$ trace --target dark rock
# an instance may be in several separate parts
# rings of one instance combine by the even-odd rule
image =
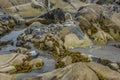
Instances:
[[[50,20],[55,20],[59,22],[65,21],[65,15],[62,9],[58,8],[56,9],[54,9],[50,11],[49,12],[44,14],[45,15],[40,16],[40,18],[44,18]]]
[[[13,41],[11,40],[7,41],[0,41],[0,46],[4,46],[9,44],[12,45],[13,45]]]
[[[120,5],[120,0],[116,0],[116,2],[115,0],[116,4]]]
[[[5,11],[1,10],[0,11],[0,21],[5,21],[11,19],[11,15],[10,17]]]

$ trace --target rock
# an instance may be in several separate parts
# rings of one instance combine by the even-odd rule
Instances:
[[[0,19],[0,37],[4,35],[6,33],[10,32],[14,27],[14,23],[13,19],[9,18],[10,16],[8,18],[4,17],[1,21]],[[1,15],[1,17],[4,16],[4,15]],[[7,15],[5,15],[5,16],[6,16]],[[4,19],[5,19],[5,20],[4,21]]]
[[[44,9],[48,11],[49,9],[50,11],[51,6],[50,2],[47,0],[41,1],[43,0],[36,0],[38,1],[34,0],[31,0],[31,3],[32,7],[37,8]]]
[[[80,27],[84,33],[86,33],[92,40],[93,38],[95,42],[99,44],[106,44],[109,40],[111,41],[113,40],[120,41],[119,34],[120,36],[119,31],[120,33],[119,24],[120,23],[119,20],[120,22],[119,17],[119,11],[118,13],[113,11],[111,12],[107,7],[99,5],[97,6],[98,7],[94,6],[98,4],[89,4],[84,6],[83,6],[79,8],[78,13],[77,12],[76,17],[78,22],[79,20],[80,24],[79,23]],[[97,28],[99,28],[104,31],[105,34],[102,34],[98,32],[102,32]],[[98,24],[96,26],[96,28],[94,24]],[[95,36],[96,34],[100,34],[96,36]],[[105,36],[107,36],[106,38],[105,40]],[[101,38],[104,37],[104,39]],[[110,13],[112,14],[109,14]]]
[[[9,62],[17,56],[19,54],[13,53],[12,54],[8,54],[0,55],[0,67],[6,64],[8,64],[8,62]]]
[[[49,47],[53,47],[53,42],[52,41],[48,41],[44,43]]]
[[[70,13],[66,13],[65,16],[65,20],[72,20],[73,19],[71,14]]]
[[[38,58],[31,60],[29,64],[34,67],[32,68],[34,69],[38,69],[42,67],[43,66],[43,62],[42,59]]]
[[[32,18],[34,19],[30,19],[26,20],[26,23],[24,24],[28,25],[32,24],[32,23],[37,21],[43,24],[47,24],[56,23],[56,21],[55,20],[51,20],[43,18]]]
[[[23,63],[24,61],[22,60],[28,57],[29,56],[22,54],[17,55],[19,56],[14,57],[12,61],[11,60],[10,65],[18,65]]]
[[[116,63],[109,63],[108,65],[111,69],[116,70],[120,69],[119,68],[119,65]]]
[[[112,63],[112,61],[102,58],[92,57],[92,59],[93,61],[101,64],[106,66],[110,63]]]
[[[32,0],[15,0],[11,1],[5,0],[4,1],[3,0],[1,4],[0,2],[1,7],[7,8],[13,6],[24,4],[25,4],[31,1]],[[13,1],[14,5],[12,3]]]
[[[80,6],[85,5],[85,3],[82,3],[82,2],[78,0],[74,1],[75,0],[70,0],[67,2],[64,0],[60,1],[62,0],[55,1],[51,0],[48,0],[52,3],[50,4],[53,4],[53,8],[61,8],[65,11],[75,12],[77,8],[78,10]],[[70,3],[69,4],[69,2],[70,2]],[[62,5],[62,6],[61,7],[61,5]]]
[[[12,80],[13,76],[9,74],[0,73],[0,80]]]
[[[25,41],[30,41],[33,37],[33,35],[31,34],[29,35],[25,35],[24,38]]]
[[[34,78],[30,78],[32,79],[39,80],[39,79],[46,80],[53,80],[51,79],[59,80],[120,80],[120,73],[116,72],[117,71],[112,70],[109,68],[100,64],[92,62],[88,63],[84,63],[78,62],[80,63],[75,63],[68,66],[64,68],[60,68],[47,73],[41,74]],[[25,80],[27,80],[26,78]]]
[[[33,28],[37,27],[35,28],[40,27],[43,25],[39,22],[34,22],[28,27]]]
[[[0,56],[1,57],[0,60],[0,71],[6,73],[13,73],[17,71],[16,67],[14,66],[22,64],[24,62],[23,59],[25,59],[29,56],[22,54],[12,53],[10,54],[5,54]],[[4,63],[3,64],[3,62],[4,62]]]
[[[99,80],[96,74],[83,63],[77,63],[70,65],[64,68],[59,69],[55,70],[54,71],[39,75],[39,78],[40,76],[42,80],[51,80],[52,79],[59,80],[63,79],[64,80]]]
[[[70,32],[75,34],[79,39],[83,39],[84,34],[80,27],[76,24],[75,25],[74,21],[67,21],[62,25],[67,29],[69,30],[67,31],[71,31]]]
[[[102,5],[103,4],[110,4],[116,1],[114,0],[79,0],[87,3],[94,3]]]
[[[63,50],[65,51],[61,51],[59,58],[56,60],[55,67],[58,68],[62,68],[73,63],[82,62],[90,62],[91,60],[92,59],[88,56],[80,52],[75,52],[74,50],[74,52],[67,50]]]
[[[116,25],[116,27],[117,25],[120,30],[120,13],[114,13],[112,16],[111,21],[113,21]]]
[[[65,66],[72,64],[72,60],[71,56],[67,56],[65,57],[60,61],[64,62]]]
[[[58,35],[60,38],[63,38],[70,33],[71,33],[69,29],[63,27],[59,32]]]
[[[10,45],[14,44],[13,43],[13,41],[11,40],[7,41],[0,41],[0,45],[1,47],[9,44]]]
[[[65,20],[65,16],[64,12],[61,8],[57,8],[55,9],[54,9],[40,16],[40,18],[44,18],[50,20],[54,20],[58,22],[64,22]]]
[[[24,24],[25,22],[25,21],[20,15],[16,14],[13,16],[13,18],[15,22],[15,23],[19,25],[20,24]]]
[[[80,47],[86,47],[91,45],[93,43],[91,41],[87,36],[86,34],[82,40],[81,40],[74,34],[69,34],[67,35],[66,35],[64,40],[65,42],[64,41],[64,46],[67,48]]]
[[[101,13],[102,15],[102,11],[106,10],[101,6],[96,4],[89,4],[84,6],[83,6],[79,8],[78,13],[77,12],[76,17],[81,16],[88,20],[88,22],[94,21],[98,19],[100,16]],[[96,8],[96,6],[97,6],[97,7]]]
[[[46,11],[45,10],[39,9],[39,10],[32,7],[30,2],[25,4],[14,6],[7,8],[7,12],[11,14],[18,14],[25,18],[33,17],[34,16],[42,14]],[[16,10],[16,8],[17,8],[17,9]]]
[[[110,68],[97,63],[92,63],[94,62],[86,64],[96,73],[99,78],[99,79],[104,80],[120,80],[120,73],[119,73],[115,71],[110,69]]]
[[[36,57],[40,54],[34,50],[33,50],[29,52],[32,57],[36,58]]]
[[[41,8],[45,9],[45,4],[43,4],[42,0],[36,0],[38,1],[34,0],[31,0],[31,3],[32,7],[37,8]]]
[[[15,67],[13,66],[10,66],[0,69],[0,73],[13,73],[17,71]]]
[[[25,48],[21,47],[17,47],[16,51],[15,49],[16,53],[20,53],[25,54],[28,50]]]
[[[119,5],[120,5],[120,1],[118,0],[114,1]]]

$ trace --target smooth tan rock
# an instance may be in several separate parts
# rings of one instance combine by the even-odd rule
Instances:
[[[59,69],[55,70],[54,71],[39,75],[42,79],[43,80],[53,80],[51,79],[60,80],[99,80],[95,73],[90,69],[83,63],[77,63],[70,65],[64,68]]]
[[[25,54],[28,50],[25,48],[21,47],[17,47],[16,52],[19,53]]]
[[[110,69],[110,68],[97,63],[91,62],[93,63],[88,63],[87,65],[96,73],[99,78],[99,79],[104,80],[120,80],[120,73]]]
[[[0,80],[12,80],[13,76],[12,76],[8,74],[0,73]]]
[[[21,15],[23,17],[27,17],[39,15],[43,13],[44,12],[46,11],[44,11],[39,9],[39,10],[32,7],[31,4],[32,3],[26,3],[28,4],[24,4],[16,6],[15,6],[8,8],[7,9],[8,12],[12,15],[14,15],[14,13]],[[21,11],[17,12],[16,13],[16,8],[14,7],[16,7]]]
[[[66,11],[75,11],[75,9],[69,4],[61,0],[56,0],[58,1],[54,0],[48,0],[53,4],[54,4],[53,8],[59,8],[57,7],[61,8]],[[81,2],[82,1],[76,0],[71,0],[72,5],[75,6],[75,7],[77,10],[82,6],[86,4]],[[62,6],[61,7],[61,5],[62,5]]]
[[[10,65],[18,65],[23,63],[23,59],[25,59],[29,56],[22,54],[20,54],[14,58],[10,63]]]
[[[117,25],[120,30],[120,13],[114,13],[112,16],[111,20]]]
[[[12,54],[8,54],[0,55],[1,59],[0,57],[0,69],[4,69],[8,67],[9,69],[9,66],[13,66],[16,65],[24,63],[23,62],[23,58],[24,60],[27,56],[27,55],[15,53],[10,53]]]
[[[0,66],[8,62],[10,61],[8,60],[10,60],[16,56],[18,54],[12,53],[10,54],[0,55]]]
[[[13,66],[7,66],[9,67],[2,68],[0,69],[0,73],[13,73],[17,71],[15,67]]]
[[[81,40],[74,34],[68,34],[67,36],[66,34],[64,41],[65,39],[64,46],[67,48],[80,47],[84,47],[89,46],[93,43],[91,41],[87,36],[86,34],[82,40]]]
[[[112,70],[106,66],[104,66],[100,64],[92,62],[87,63],[77,62],[79,63],[75,63],[65,67],[66,68],[61,68],[54,70],[50,72],[41,74],[36,77],[32,78],[26,78],[23,80],[33,80],[31,79],[36,80],[40,80],[38,79],[47,80],[120,80],[120,73],[113,70]]]

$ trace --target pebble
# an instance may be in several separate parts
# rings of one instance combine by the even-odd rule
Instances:
[[[31,56],[35,58],[38,57],[39,53],[34,50],[33,50],[29,52]]]
[[[116,63],[111,63],[107,65],[112,69],[117,70],[119,69],[119,65]]]

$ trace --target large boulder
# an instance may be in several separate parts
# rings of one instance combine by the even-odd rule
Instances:
[[[104,80],[120,80],[120,73],[117,72],[112,70],[109,68],[105,66],[95,63],[90,63],[86,64],[96,73],[97,73],[97,77],[98,75],[99,79]]]
[[[85,63],[76,63],[71,65],[70,65],[64,68],[58,69],[48,73],[39,75],[39,77],[40,77],[44,80],[49,80],[53,79],[58,80],[99,80],[96,74],[88,67],[87,67]]]
[[[113,40],[120,41],[120,37],[119,39],[120,33],[119,24],[120,22],[119,17],[119,13],[114,12],[116,11],[110,12],[112,11],[107,8],[107,7],[91,3],[91,4],[86,5],[79,8],[78,13],[76,15],[77,21],[81,24],[79,24],[83,32],[89,35],[90,37],[90,38],[94,39],[95,43],[100,42],[98,41],[103,40],[104,45],[105,44],[110,40],[110,41],[114,39],[108,39],[108,37],[112,36],[115,39]],[[101,36],[99,36],[97,35],[97,37],[92,37],[97,34],[99,34],[101,33],[98,33],[102,31],[104,34],[102,34],[101,35]],[[103,38],[104,35],[105,34],[106,36],[107,34],[107,38],[104,39],[106,40],[101,39],[101,37],[102,36]]]
[[[30,80],[28,79],[33,80],[40,80],[38,79],[47,80],[120,80],[120,73],[112,70],[109,68],[100,64],[92,62],[90,63],[84,63],[78,62],[80,63],[75,63],[68,66],[64,68],[60,68],[51,72],[46,73],[38,75],[38,76],[34,78],[28,78],[23,80]]]

